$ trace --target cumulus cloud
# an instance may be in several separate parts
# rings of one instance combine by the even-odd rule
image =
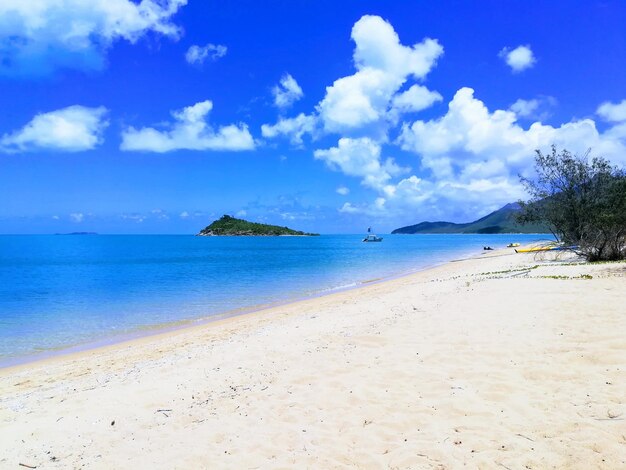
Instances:
[[[274,97],[274,103],[278,108],[283,109],[290,107],[295,102],[302,98],[304,95],[301,88],[295,79],[289,74],[285,74],[281,79],[278,85],[274,86],[272,90],[272,93]]]
[[[428,38],[412,46],[403,45],[393,27],[380,17],[365,15],[354,24],[351,36],[355,44],[353,59],[356,70],[354,74],[340,78],[326,88],[326,94],[316,107],[315,112],[307,116],[307,123],[317,122],[320,129],[327,133],[334,133],[351,137],[369,137],[379,140],[384,140],[390,124],[395,123],[400,114],[424,109],[441,99],[440,95],[420,85],[413,85],[405,92],[399,92],[408,80],[423,80],[443,53],[443,48],[436,40]],[[311,131],[315,127],[296,125],[305,121],[301,116],[298,122],[282,119],[274,126],[266,125],[266,136],[289,135],[294,143],[301,143],[303,134]],[[271,130],[280,125],[286,131]],[[294,138],[296,130],[301,133]]]
[[[76,223],[79,223],[83,221],[84,219],[84,214],[82,213],[70,213],[69,216],[72,221]]]
[[[614,104],[610,102],[605,102],[600,105],[597,110],[597,114],[606,121],[613,122],[622,122],[626,121],[626,99],[618,103]]]
[[[501,50],[498,56],[503,59],[515,74],[532,67],[535,64],[536,60],[532,51],[529,45],[521,45],[513,49],[506,47]]]
[[[171,22],[172,17],[188,0],[143,0],[138,3],[128,0],[105,0],[88,2],[83,0],[40,0],[36,1],[4,0],[0,3],[0,58],[0,76],[45,76],[60,68],[84,70],[97,70],[103,67],[107,50],[116,40],[124,40],[134,43],[149,32],[177,39],[181,33],[180,28]]]
[[[576,153],[583,153],[591,146],[594,155],[601,155],[617,163],[626,163],[626,125],[618,125],[600,134],[592,120],[587,119],[565,123],[557,128],[536,122],[526,128],[517,124],[517,114],[509,110],[490,111],[483,102],[474,97],[474,90],[462,87],[454,96],[445,115],[435,119],[405,124],[397,142],[404,150],[418,154],[425,173],[421,179],[414,175],[396,182],[388,179],[372,204],[344,205],[343,211],[382,216],[393,216],[411,211],[416,218],[455,217],[466,220],[486,210],[494,210],[507,203],[523,197],[524,193],[518,181],[518,174],[528,174],[531,168],[535,149],[547,149],[553,144]]]
[[[318,121],[316,116],[312,115],[307,115],[300,113],[299,115],[293,118],[280,118],[277,123],[273,125],[265,124],[261,125],[262,136],[268,138],[273,138],[280,135],[288,136],[293,144],[300,145],[303,143],[303,136],[306,134],[315,135],[317,123]]]
[[[569,122],[556,127],[535,122],[526,129],[517,124],[517,115],[513,111],[497,110],[490,112],[483,102],[474,97],[474,90],[466,87],[458,90],[451,102],[447,113],[440,118],[428,121],[416,121],[411,125],[405,124],[398,142],[403,149],[415,152],[421,156],[422,165],[431,170],[437,177],[448,177],[456,174],[470,179],[477,176],[514,175],[532,166],[534,149],[546,148],[553,144],[580,153],[591,147],[594,153],[618,160],[626,159],[621,153],[624,148],[623,138],[609,132],[602,134],[598,131],[593,120],[587,119]]]
[[[340,211],[380,217],[393,217],[410,212],[416,220],[444,218],[467,221],[526,195],[518,182],[518,174],[527,174],[533,168],[534,149],[547,150],[553,144],[579,154],[591,148],[592,154],[602,156],[617,164],[626,165],[626,123],[620,123],[600,133],[592,119],[585,119],[568,122],[556,127],[536,122],[524,128],[517,121],[517,114],[510,110],[489,110],[485,104],[475,97],[472,88],[459,89],[448,106],[448,112],[440,117],[426,121],[419,120],[403,126],[401,135],[397,142],[404,150],[418,154],[424,173],[422,178],[412,175],[399,181],[387,178],[384,184],[372,186],[378,193],[373,202],[364,204],[345,203]]]
[[[349,194],[350,192],[349,188],[348,188],[344,186],[339,186],[336,190],[337,193],[344,196]]]
[[[518,99],[510,106],[509,110],[514,112],[518,117],[543,121],[549,117],[551,110],[557,103],[556,99],[550,96],[541,96],[530,100]]]
[[[399,113],[417,112],[428,108],[437,102],[442,101],[442,97],[438,92],[430,91],[426,87],[418,85],[412,85],[408,90],[393,97],[392,102],[392,108]]]
[[[208,59],[214,61],[226,55],[227,51],[227,47],[223,45],[215,45],[210,43],[204,46],[192,45],[187,51],[185,55],[186,61],[190,64],[197,65],[201,65]]]
[[[362,178],[362,184],[373,189],[384,191],[390,179],[406,171],[400,167],[390,158],[385,159],[381,158],[381,145],[369,138],[340,138],[337,146],[324,150],[317,150],[313,153],[315,158],[323,161],[332,169],[340,171],[347,175]]]
[[[443,52],[443,48],[436,40],[428,38],[412,46],[401,45],[398,35],[390,24],[378,16],[364,16],[353,25],[351,37],[355,43],[354,60],[357,73],[339,79],[326,89],[326,95],[317,108],[327,132],[353,133],[364,130],[371,135],[372,128],[380,126],[379,132],[384,133],[387,115],[392,99],[409,77],[422,80],[430,71]],[[404,97],[404,101],[409,101],[413,94],[420,94],[420,90],[415,89]],[[403,98],[398,98],[402,104]]]
[[[188,211],[184,211],[180,213],[179,216],[181,219],[185,219],[190,217],[190,215]]]
[[[37,114],[31,121],[22,128],[10,134],[5,134],[0,140],[0,150],[7,152],[19,152],[39,150],[54,150],[72,152],[83,151],[93,149],[102,142],[102,136],[104,129],[109,125],[105,117],[107,110],[103,107],[92,108],[75,105],[49,112]]]
[[[208,124],[207,117],[213,106],[211,100],[207,100],[171,113],[175,121],[169,124],[167,129],[159,130],[149,127],[138,129],[129,127],[123,131],[120,149],[127,151],[139,151],[164,152],[179,150],[218,150],[237,151],[254,149],[255,144],[246,124],[223,126],[216,130]]]

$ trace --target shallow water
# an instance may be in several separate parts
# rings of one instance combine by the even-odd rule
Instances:
[[[548,238],[543,235],[385,235],[383,243],[361,243],[362,235],[324,235],[317,237],[208,237],[156,235],[96,235],[84,236],[0,235],[0,363],[39,352],[97,341],[139,331],[148,327],[209,318],[228,311],[293,300],[358,285],[368,281],[411,272],[462,256],[481,253],[483,245],[502,247],[513,241],[523,243]]]

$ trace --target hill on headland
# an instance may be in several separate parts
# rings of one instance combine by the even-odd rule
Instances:
[[[413,225],[403,227],[393,230],[391,234],[434,234],[471,233],[486,234],[509,233],[547,233],[549,232],[545,226],[533,224],[527,225],[523,225],[516,222],[514,216],[520,209],[518,203],[511,203],[475,221],[467,223],[456,223],[439,221],[437,222],[423,222]]]
[[[287,227],[250,222],[242,219],[238,219],[228,215],[224,215],[219,219],[213,222],[198,233],[199,236],[315,236],[319,234],[308,233],[291,229]]]

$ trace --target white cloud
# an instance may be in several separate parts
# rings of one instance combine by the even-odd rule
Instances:
[[[221,150],[236,151],[253,149],[255,144],[246,124],[224,126],[216,130],[207,123],[206,119],[213,106],[211,100],[207,100],[171,113],[175,121],[169,125],[169,129],[161,131],[150,127],[138,129],[129,127],[123,131],[121,149],[127,151],[141,151],[164,152],[179,150]]]
[[[76,223],[79,223],[83,221],[84,219],[84,214],[82,213],[73,213],[69,214],[69,216],[72,221]]]
[[[115,40],[125,40],[134,43],[150,31],[176,40],[181,32],[180,28],[171,22],[172,17],[188,0],[143,0],[139,3],[128,0],[87,1],[83,0],[38,0],[34,1],[4,0],[0,4],[0,56],[4,58],[0,63],[0,75],[17,76],[45,76],[60,68],[87,70],[97,70],[103,68],[106,51]]]
[[[531,167],[535,149],[545,149],[554,144],[576,153],[583,153],[590,147],[596,155],[603,155],[617,162],[626,160],[624,142],[617,129],[600,134],[593,121],[589,119],[569,122],[556,127],[535,122],[525,130],[516,122],[517,116],[513,111],[497,110],[490,112],[483,102],[474,97],[474,90],[462,87],[455,95],[446,114],[440,118],[428,121],[419,121],[404,126],[399,141],[403,149],[415,152],[421,156],[423,166],[430,169],[437,178],[461,177],[468,181],[481,175],[485,177],[500,176],[515,176]]]
[[[280,118],[277,123],[273,125],[265,124],[261,125],[262,136],[268,138],[273,138],[279,135],[289,136],[291,141],[295,145],[301,145],[303,141],[302,137],[306,134],[316,135],[317,118],[313,115],[306,115],[301,113],[294,118]]]
[[[437,92],[430,91],[425,87],[418,85],[413,85],[405,92],[397,94],[392,100],[392,105],[393,109],[400,113],[417,112],[428,108],[436,102],[440,101],[444,98]]]
[[[384,140],[389,126],[396,124],[400,113],[419,111],[441,99],[439,94],[419,85],[414,85],[404,92],[399,92],[408,79],[422,80],[434,66],[437,60],[443,53],[443,48],[436,40],[428,38],[412,46],[402,45],[392,26],[380,17],[365,15],[355,23],[352,30],[352,38],[355,44],[353,57],[356,71],[353,75],[340,78],[327,88],[325,97],[320,101],[311,115],[300,114],[298,118],[280,119],[276,125],[264,125],[264,135],[271,138],[280,135],[290,135],[293,144],[301,144],[303,133],[313,133],[318,127],[329,133],[336,133],[351,137],[368,137],[378,140]]]
[[[387,113],[392,99],[408,78],[423,79],[430,71],[443,52],[443,47],[435,40],[428,38],[413,46],[405,46],[401,44],[398,36],[391,25],[378,16],[364,16],[353,25],[352,38],[355,43],[354,60],[357,72],[352,75],[338,79],[326,91],[326,95],[317,107],[326,131],[330,132],[358,134],[372,135],[373,128],[381,135],[386,132]],[[408,100],[420,90],[415,90],[399,102]]]
[[[514,49],[504,48],[500,51],[499,56],[504,60],[514,73],[517,73],[532,67],[535,64],[536,60],[532,51],[529,45],[520,45]]]
[[[626,99],[618,103],[614,104],[610,102],[605,102],[600,105],[596,111],[599,116],[606,121],[613,122],[621,122],[626,121]]]
[[[151,212],[152,215],[158,219],[163,220],[169,220],[170,216],[169,215],[165,210],[161,209],[153,209]]]
[[[343,210],[382,216],[392,216],[411,211],[416,218],[449,217],[451,213],[467,221],[486,209],[492,210],[524,196],[517,174],[527,174],[532,168],[535,149],[547,150],[553,144],[580,154],[591,148],[593,155],[600,155],[618,164],[626,164],[626,124],[619,124],[600,134],[592,120],[586,119],[564,123],[559,128],[535,122],[526,129],[518,124],[516,112],[504,110],[489,111],[483,102],[475,98],[473,89],[461,88],[454,96],[445,115],[435,119],[405,124],[398,142],[404,150],[414,152],[420,157],[422,168],[428,171],[422,178],[412,176],[395,183],[389,179],[378,191],[379,195],[372,204],[344,206]]]
[[[304,95],[302,90],[295,79],[289,74],[285,74],[281,79],[278,85],[274,86],[272,90],[272,93],[274,97],[274,102],[277,107],[282,109],[290,107],[295,102],[302,98]]]
[[[193,45],[186,51],[185,58],[189,64],[200,65],[204,63],[208,59],[214,61],[226,55],[227,51],[227,47],[223,45],[215,45],[210,43],[204,46]]]
[[[350,192],[349,188],[348,188],[344,186],[339,186],[336,190],[337,193],[344,196],[349,194]]]
[[[522,118],[533,119],[542,121],[546,119],[550,116],[550,111],[557,103],[556,99],[550,96],[541,96],[530,100],[518,99],[510,106],[509,110],[514,112],[518,117]]]
[[[314,157],[325,162],[332,169],[340,171],[347,175],[362,178],[362,184],[373,189],[384,191],[390,179],[406,171],[398,166],[391,158],[381,160],[381,146],[370,138],[340,138],[337,146],[326,150],[315,150]]]
[[[245,217],[247,215],[247,211],[242,209],[242,210],[237,211],[235,215],[237,217]]]
[[[104,118],[107,111],[104,107],[91,108],[76,105],[50,112],[37,114],[32,120],[21,129],[9,134],[5,134],[0,140],[0,150],[7,152],[18,152],[38,150],[55,150],[71,152],[84,151],[94,148],[102,142],[102,134],[109,122]]]
[[[124,221],[125,220],[131,221],[137,223],[142,223],[145,219],[146,221],[146,216],[142,214],[133,213],[131,214],[122,214],[121,217]]]
[[[185,219],[189,217],[190,217],[190,215],[188,211],[184,211],[180,213],[179,216],[181,219]]]
[[[371,204],[344,204],[340,211],[379,217],[394,217],[410,212],[415,220],[435,220],[439,219],[474,220],[478,214],[484,214],[525,196],[523,189],[519,183],[518,174],[528,174],[532,169],[535,149],[549,150],[551,144],[581,154],[591,147],[592,155],[602,156],[619,165],[626,165],[626,123],[621,123],[599,133],[593,120],[587,119],[568,122],[556,127],[536,122],[525,128],[518,124],[516,112],[508,110],[489,110],[484,103],[475,97],[473,89],[461,88],[454,96],[445,115],[428,121],[418,121],[404,126],[398,142],[403,149],[418,154],[425,172],[421,179],[414,175],[396,182],[388,177],[383,185],[370,185],[379,193]]]

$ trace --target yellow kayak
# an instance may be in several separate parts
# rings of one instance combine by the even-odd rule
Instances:
[[[520,245],[520,243],[511,243],[506,246],[508,247],[519,247]]]
[[[543,246],[527,248],[515,249],[516,254],[517,253],[521,253],[540,252],[545,251],[560,250],[564,248],[560,246],[552,245],[554,246]]]

